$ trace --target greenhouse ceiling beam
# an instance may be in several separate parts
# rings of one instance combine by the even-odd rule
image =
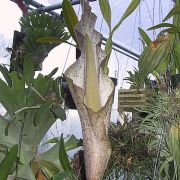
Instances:
[[[138,60],[139,56],[140,55],[124,47],[113,41],[112,45],[113,43],[113,47],[114,46],[119,49],[124,51],[124,53],[125,51],[127,56],[127,52],[130,56],[131,54],[131,59],[133,55],[134,58],[132,59],[137,60]],[[106,41],[107,41],[107,38],[103,37],[103,40]],[[122,51],[121,50],[121,52],[122,52]]]
[[[138,61],[138,58],[133,56],[127,52],[123,51],[120,49],[114,46],[113,45],[112,49],[119,53],[124,55],[136,61]],[[105,45],[106,44],[103,40],[102,44]]]
[[[45,6],[33,0],[31,0],[30,2],[29,0],[29,5],[31,5],[39,9],[36,10],[39,12],[48,12],[54,10],[63,8],[62,7],[62,3],[58,3],[53,5],[47,6]],[[80,3],[80,1],[78,0],[75,0],[71,1],[72,6],[73,5],[76,5]],[[89,0],[89,2],[93,2],[97,0]]]

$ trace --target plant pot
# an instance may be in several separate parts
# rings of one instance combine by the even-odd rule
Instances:
[[[120,91],[119,89],[118,104],[118,111],[121,112],[125,111],[126,112],[133,112],[137,109],[139,109],[147,105],[149,101],[149,97],[151,97],[153,96],[153,92],[151,90],[147,89],[121,89]]]
[[[23,47],[23,41],[26,36],[24,32],[22,32],[14,31],[13,42],[11,58],[10,65],[10,72],[15,71],[20,71],[21,74],[23,71],[23,62],[24,58],[23,57],[25,53],[25,51]],[[44,60],[48,55],[48,53],[41,53],[40,57],[38,54],[38,56],[34,54],[33,55],[33,59],[35,67],[35,71],[39,71],[42,70],[42,63]]]

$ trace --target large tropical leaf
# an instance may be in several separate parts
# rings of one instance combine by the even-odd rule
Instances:
[[[0,70],[6,81],[10,88],[12,86],[12,82],[10,76],[9,78],[9,73],[7,68],[4,66],[0,65]]]
[[[10,171],[12,168],[14,163],[17,159],[18,149],[18,145],[14,145],[10,150],[6,156],[3,160],[0,165],[0,177],[2,180],[6,180],[8,176]]]
[[[26,54],[24,58],[23,67],[23,75],[26,83],[31,84],[34,76],[34,67],[33,56],[30,54]]]

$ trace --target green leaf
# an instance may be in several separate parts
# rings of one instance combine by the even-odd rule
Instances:
[[[45,102],[45,103],[41,105],[39,109],[37,111],[35,115],[33,123],[34,123],[34,126],[37,126],[39,123],[40,122],[46,121],[47,116],[49,112],[50,108],[52,104],[51,102]]]
[[[65,21],[68,29],[72,37],[77,44],[78,44],[75,33],[74,28],[75,26],[78,22],[78,18],[74,10],[72,5],[69,0],[63,0],[62,5],[63,14],[64,18]]]
[[[132,13],[134,13],[132,12],[136,9],[140,2],[140,0],[132,0],[130,4],[127,9],[123,15],[120,20],[114,28],[113,28],[112,32],[113,34],[115,30],[116,31],[125,19]]]
[[[109,1],[107,0],[99,0],[99,4],[103,17],[108,25],[109,27],[110,32],[111,30],[111,9],[109,3]]]
[[[59,174],[55,175],[53,180],[70,180],[74,179],[72,176],[72,174],[68,172],[60,172],[62,173],[57,173]]]
[[[6,180],[8,176],[9,172],[13,166],[14,162],[16,161],[18,150],[18,145],[14,145],[10,150],[6,157],[4,158],[0,165],[0,177],[2,180]]]
[[[51,77],[52,79],[52,76],[56,74],[58,70],[58,67],[57,67],[51,71],[52,72],[45,76],[46,79],[49,80]]]
[[[4,77],[6,81],[10,88],[12,85],[12,81],[9,75],[9,73],[6,67],[1,65],[0,66],[0,70]]]
[[[161,28],[170,27],[176,27],[172,24],[168,23],[163,23],[156,25],[148,29],[149,30],[153,30]]]
[[[8,131],[9,127],[16,118],[16,116],[14,116],[7,124],[5,128],[5,135],[8,136]]]
[[[112,35],[110,35],[106,42],[105,49],[105,50],[107,57],[110,53],[111,55],[112,47]]]
[[[61,135],[61,137],[59,145],[59,158],[62,168],[63,166],[64,171],[68,172],[72,172],[72,168],[69,161],[67,154],[65,150],[64,141],[63,135]]]
[[[179,15],[180,13],[180,6],[177,6],[173,8],[164,19],[163,22],[168,20],[170,18],[175,15]]]
[[[138,27],[139,33],[146,44],[149,45],[151,42],[151,40],[147,34],[144,30]]]
[[[41,43],[64,43],[74,46],[75,47],[77,46],[65,40],[58,37],[52,37],[54,36],[50,37],[43,37],[36,40],[36,42]]]
[[[180,31],[180,27],[173,27],[171,28],[165,29],[162,31],[161,32],[175,33],[179,33]]]
[[[53,175],[58,173],[59,172],[59,168],[54,164],[52,164],[54,163],[46,160],[44,160],[40,158],[38,160],[39,166],[43,168],[43,169],[49,177],[52,177]]]
[[[80,146],[80,143],[82,145],[80,141],[82,140],[78,140],[74,135],[70,135],[72,136],[65,142],[65,150],[68,151],[76,148]]]
[[[175,54],[176,56],[175,61],[174,64],[175,62],[175,67],[178,71],[179,73],[180,71],[180,42],[177,42],[175,46]]]
[[[43,145],[47,144],[51,144],[52,142],[52,144],[60,142],[59,141],[59,137],[55,137],[50,139],[45,143]]]
[[[175,125],[177,126],[172,126],[169,132],[169,133],[168,137],[169,135],[168,141],[169,139],[169,146],[171,154],[174,156],[174,163],[176,164],[177,168],[178,174],[180,174],[180,152],[179,154],[180,148],[180,129],[178,124]]]
[[[4,107],[10,114],[13,114],[15,110],[17,107],[15,103],[14,97],[13,96],[11,92],[10,91],[10,87],[8,86],[7,85],[1,78],[0,81],[0,94],[1,92],[0,98],[0,102]]]
[[[64,109],[59,105],[54,105],[56,106],[52,106],[51,109],[56,117],[57,118],[61,119],[62,121],[65,120],[66,120],[66,114]]]
[[[23,69],[23,75],[26,83],[30,83],[31,85],[34,75],[34,65],[33,58],[31,54],[26,54],[24,58]]]

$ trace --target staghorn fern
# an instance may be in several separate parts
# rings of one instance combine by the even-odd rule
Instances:
[[[36,70],[40,70],[41,68],[41,64],[46,57],[47,57],[49,52],[55,47],[61,43],[39,43],[36,41],[40,38],[55,36],[63,41],[64,41],[68,40],[70,36],[68,32],[66,32],[64,23],[59,19],[57,17],[53,17],[43,12],[40,14],[36,12],[32,12],[27,15],[28,16],[23,16],[20,20],[20,24],[23,32],[25,36],[23,39],[23,41],[22,45],[20,45],[22,53],[21,54],[23,55],[16,57],[16,58],[15,62],[14,60],[14,70],[17,70],[17,65],[15,64],[19,64],[20,69],[22,67],[24,54],[29,53],[33,55],[33,59],[35,64],[35,68]]]

